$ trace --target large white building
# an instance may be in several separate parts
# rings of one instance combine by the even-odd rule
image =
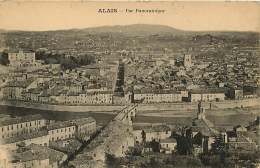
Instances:
[[[0,122],[0,140],[17,136],[21,136],[24,134],[32,132],[38,130],[43,127],[46,126],[46,120],[40,115],[27,115],[27,116],[12,118],[10,118]]]
[[[143,103],[164,103],[181,102],[182,100],[182,93],[180,92],[168,90],[155,91],[151,90],[135,90],[134,93],[134,100],[137,101],[143,101]]]
[[[225,94],[224,90],[220,89],[207,89],[205,90],[191,90],[189,93],[189,100],[190,102],[207,101],[221,101],[225,100]]]
[[[61,94],[57,96],[55,96],[55,98],[58,103],[65,104],[112,104],[113,102],[113,95],[112,91],[98,91],[100,92],[82,93],[75,93]]]
[[[35,60],[35,53],[33,52],[25,52],[21,51],[17,52],[12,52],[8,53],[9,66],[20,69],[21,68],[36,68],[41,66],[41,64],[40,62]]]

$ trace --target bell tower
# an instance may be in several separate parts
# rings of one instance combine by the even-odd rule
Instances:
[[[190,68],[192,66],[192,62],[191,55],[189,54],[185,54],[184,57],[184,67],[186,68]]]

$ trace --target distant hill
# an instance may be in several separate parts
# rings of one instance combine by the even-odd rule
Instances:
[[[184,31],[176,29],[172,27],[168,26],[159,25],[141,24],[135,24],[131,25],[123,25],[109,26],[105,26],[90,28],[82,29],[85,31],[93,32],[98,33],[104,32],[121,33],[131,35],[143,35],[162,34],[168,33],[175,34],[179,34],[184,32]]]
[[[188,35],[186,34],[193,35],[195,34],[200,35],[204,34],[219,35],[230,35],[251,34],[259,34],[259,32],[235,31],[189,31],[177,29],[172,27],[163,25],[147,24],[133,24],[131,25],[124,25],[104,26],[94,27],[79,29],[66,29],[62,30],[40,31],[27,31],[13,30],[11,31],[0,29],[0,33],[4,33],[8,32],[15,33],[13,32],[20,33],[30,33],[32,32],[37,34],[42,32],[49,33],[66,33],[64,34],[71,33],[88,34],[111,33],[128,35],[135,36],[157,35],[163,35],[167,34],[176,35]]]

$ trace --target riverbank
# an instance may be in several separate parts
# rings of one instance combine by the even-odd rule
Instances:
[[[124,105],[78,105],[80,106],[74,105],[63,105],[43,104],[39,104],[27,102],[11,101],[0,101],[0,105],[16,107],[30,108],[34,109],[45,110],[56,111],[79,112],[106,112],[106,113],[110,112],[115,114],[118,110],[122,109]],[[197,102],[181,102],[179,103],[168,103],[146,104],[139,104],[138,108],[136,109],[140,112],[145,111],[178,111],[182,113],[187,113],[192,112],[197,109]],[[202,103],[204,108],[213,110],[220,109],[224,109],[252,107],[259,106],[260,108],[260,98],[251,98],[253,99],[235,100],[227,100],[219,102],[204,102]]]

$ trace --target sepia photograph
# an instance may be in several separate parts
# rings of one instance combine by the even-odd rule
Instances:
[[[0,6],[0,168],[260,168],[260,2],[180,2],[123,2],[65,1],[61,2],[43,1],[1,1]]]

